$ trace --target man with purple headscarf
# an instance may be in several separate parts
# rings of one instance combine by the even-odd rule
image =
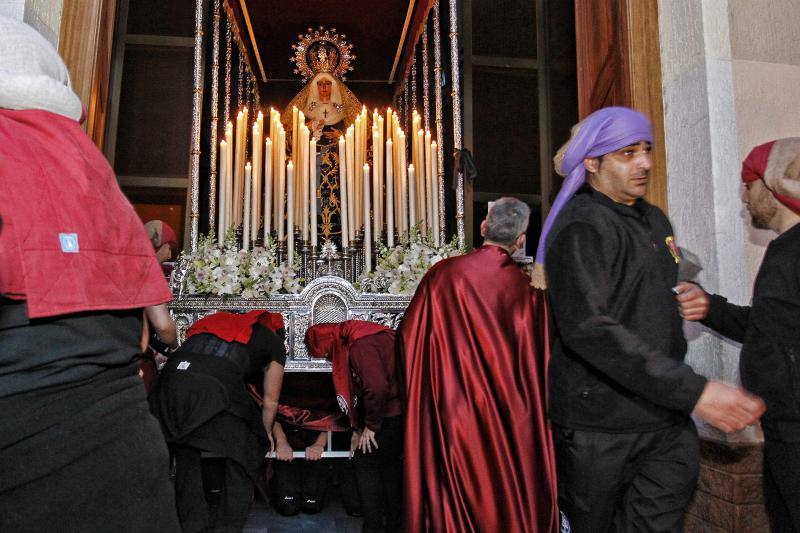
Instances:
[[[692,413],[726,431],[737,430],[754,421],[764,411],[761,400],[726,384],[706,380],[684,363],[686,341],[672,288],[677,284],[680,256],[670,223],[662,211],[644,200],[651,166],[652,129],[645,115],[627,108],[612,107],[596,111],[573,129],[572,139],[556,154],[556,169],[568,175],[543,230],[536,261],[543,266],[555,325],[549,374],[549,415],[553,423],[559,490],[559,506],[574,531],[682,531],[684,511],[694,491],[699,469],[699,448]]]

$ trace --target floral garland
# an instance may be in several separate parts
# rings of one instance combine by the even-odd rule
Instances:
[[[397,246],[390,248],[384,246],[380,249],[375,270],[364,275],[359,281],[359,288],[365,292],[398,294],[399,295],[412,295],[426,272],[435,264],[443,259],[462,254],[463,250],[458,248],[455,237],[448,243],[435,247],[432,243],[432,235],[422,235],[419,226],[414,226],[409,233],[404,235]]]
[[[233,229],[226,234],[224,242],[220,247],[212,230],[207,237],[200,234],[196,251],[192,253],[184,253],[178,261],[184,271],[180,284],[191,294],[239,295],[243,298],[250,299],[261,297],[276,293],[298,293],[301,288],[302,279],[297,274],[298,267],[297,263],[289,265],[285,262],[278,264],[276,258],[276,247],[274,243],[268,243],[268,247],[256,247],[251,250],[239,249]]]

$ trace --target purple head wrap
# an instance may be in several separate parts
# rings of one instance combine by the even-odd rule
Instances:
[[[546,237],[559,213],[585,181],[585,169],[583,163],[584,158],[598,157],[642,141],[653,142],[652,130],[649,120],[640,112],[624,107],[607,107],[594,112],[582,121],[576,134],[569,143],[558,171],[566,177],[543,226],[536,253],[536,262],[544,265]]]

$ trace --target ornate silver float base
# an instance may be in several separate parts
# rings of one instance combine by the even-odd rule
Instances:
[[[318,371],[331,372],[331,363],[324,359],[313,358],[308,355],[304,342],[306,330],[314,324],[356,319],[375,322],[394,328],[398,326],[412,297],[403,295],[358,293],[350,282],[340,277],[327,275],[319,277],[311,282],[298,294],[282,294],[260,299],[245,299],[240,297],[192,296],[176,298],[170,305],[171,312],[177,323],[180,343],[184,340],[186,331],[196,320],[219,311],[236,311],[243,312],[260,309],[283,314],[287,335],[286,342],[287,356],[286,371]]]

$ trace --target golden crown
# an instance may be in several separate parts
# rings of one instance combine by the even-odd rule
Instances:
[[[346,34],[339,35],[334,27],[328,30],[321,26],[316,30],[308,29],[306,35],[298,35],[299,43],[292,46],[294,53],[290,60],[295,63],[294,73],[302,76],[304,82],[321,72],[329,73],[342,80],[346,80],[346,73],[353,70],[351,62],[356,56],[351,53],[352,45],[346,42]]]

